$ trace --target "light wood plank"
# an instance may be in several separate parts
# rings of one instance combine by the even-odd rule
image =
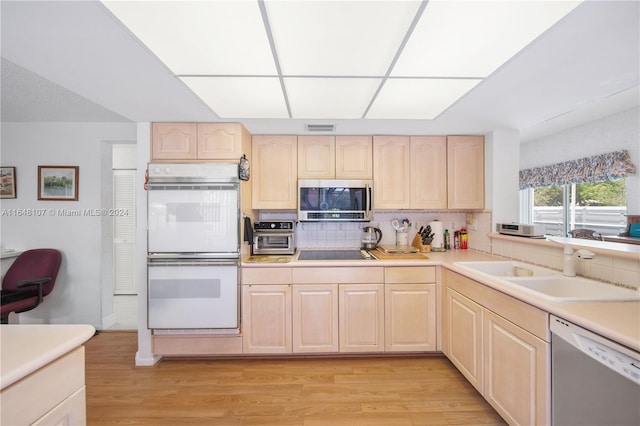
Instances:
[[[414,356],[295,358],[165,358],[153,367],[135,367],[134,362],[137,345],[137,332],[101,332],[86,343],[87,425],[137,424],[142,425],[355,425],[439,425],[470,424],[502,425],[506,424],[451,364],[447,359],[441,356]]]

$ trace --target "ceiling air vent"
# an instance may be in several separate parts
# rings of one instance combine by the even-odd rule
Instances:
[[[335,130],[335,125],[333,124],[306,124],[305,126],[307,131],[314,132],[330,132]]]

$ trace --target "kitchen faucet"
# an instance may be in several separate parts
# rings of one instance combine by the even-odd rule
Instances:
[[[565,244],[564,249],[564,256],[563,275],[571,277],[576,277],[576,264],[578,258],[585,259],[592,259],[596,256],[595,253],[585,249],[580,249],[574,252],[573,248]]]

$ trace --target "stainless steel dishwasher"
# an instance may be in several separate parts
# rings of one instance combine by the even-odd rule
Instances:
[[[640,425],[640,353],[611,341],[567,321],[552,315],[550,328],[552,333],[552,419],[555,426],[567,425],[575,426],[579,425],[636,426]]]

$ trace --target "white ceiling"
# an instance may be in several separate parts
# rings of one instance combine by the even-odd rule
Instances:
[[[256,66],[255,75],[244,78],[252,96],[215,112],[204,103],[213,100],[196,96],[191,89],[207,83],[196,77],[177,78],[175,74],[191,74],[189,69],[180,70],[180,62],[165,64],[135,36],[98,1],[43,2],[21,1],[1,1],[0,6],[2,39],[2,121],[135,121],[242,121],[253,134],[276,133],[305,134],[305,124],[336,124],[335,134],[427,134],[482,133],[497,129],[519,130],[524,142],[640,105],[640,3],[636,1],[609,2],[588,0],[496,70],[489,69],[489,75],[441,113],[434,109],[434,119],[412,119],[409,98],[420,89],[429,93],[446,88],[447,80],[420,79],[421,88],[406,87],[412,79],[402,78],[387,80],[379,94],[394,87],[404,91],[407,101],[379,111],[373,102],[366,118],[360,118],[370,100],[350,104],[343,100],[378,89],[380,75],[390,74],[384,65],[382,74],[371,66],[360,69],[357,74],[370,79],[309,78],[333,72],[313,35],[321,32],[307,25],[305,40],[296,40],[279,27],[277,14],[270,15],[274,43],[280,43],[282,52],[297,52],[306,48],[315,53],[306,61],[295,61],[300,55],[283,55],[278,65],[292,75],[304,73],[305,77],[287,79],[290,108],[294,116],[323,118],[306,119],[264,118],[271,94],[282,96],[281,84],[277,79],[270,90],[251,80],[264,75],[274,75],[274,70],[257,68],[261,53],[241,56],[244,66]],[[406,35],[407,18],[383,33],[374,28],[357,34],[367,39],[378,36],[376,45],[393,44]],[[265,31],[259,16],[250,12],[240,34]],[[243,38],[233,37],[239,32],[229,27],[229,36],[219,43],[244,51]],[[234,98],[233,84],[218,85],[217,97]],[[422,48],[437,51],[439,46],[412,45],[410,38],[404,46],[405,52],[414,52]],[[401,55],[394,68],[398,76],[408,75]],[[234,70],[215,70],[219,79],[234,77]],[[218,65],[213,55],[201,59],[212,67]],[[256,10],[255,2],[243,1],[241,6]],[[399,3],[409,9],[420,4],[408,1]],[[323,100],[310,106],[305,96]],[[184,26],[197,30],[197,22],[188,21]],[[170,47],[171,37],[158,45]],[[378,61],[389,64],[389,53]],[[353,16],[341,23],[347,27]],[[217,25],[223,25],[226,19],[222,16]],[[337,120],[338,116],[357,117]],[[416,25],[415,32],[426,31]],[[310,107],[319,106],[320,114]]]

